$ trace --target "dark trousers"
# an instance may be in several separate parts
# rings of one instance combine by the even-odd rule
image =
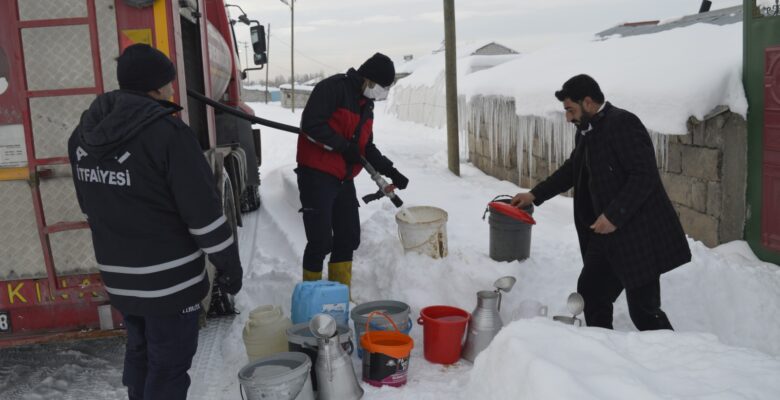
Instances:
[[[128,387],[129,400],[186,400],[190,379],[187,373],[197,349],[199,309],[186,313],[161,316],[144,316],[124,315],[124,320],[127,331],[127,340],[122,383]]]
[[[351,261],[354,253],[360,243],[360,225],[358,209],[359,205],[353,180],[342,181],[332,175],[305,167],[298,167],[296,171],[302,209],[303,219],[307,242],[303,258],[303,268],[309,271],[316,272],[322,271],[325,256],[330,253],[330,262]]]
[[[585,307],[584,312],[586,325],[612,329],[613,315],[613,304],[624,289],[624,285],[615,274],[612,265],[608,262],[604,249],[604,237],[594,234],[589,242],[584,259],[584,265],[578,281],[578,291],[583,297],[585,301]],[[639,287],[625,289],[629,312],[631,318],[634,324],[639,331],[665,329],[673,329],[666,315],[661,309],[660,288],[659,277],[654,281]]]

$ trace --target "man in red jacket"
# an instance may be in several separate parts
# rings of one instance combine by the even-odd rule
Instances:
[[[405,189],[409,180],[393,167],[393,163],[378,150],[373,142],[373,100],[384,100],[395,77],[394,65],[388,57],[377,52],[357,69],[350,69],[346,73],[332,76],[316,85],[303,111],[297,151],[297,177],[307,242],[303,258],[303,280],[322,280],[323,260],[330,253],[328,279],[350,285],[353,251],[358,248],[360,241],[359,205],[352,179],[362,170],[361,157],[365,158],[377,171],[391,179],[396,188]]]

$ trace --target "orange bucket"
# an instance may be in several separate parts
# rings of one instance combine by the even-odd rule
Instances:
[[[366,321],[365,332],[360,339],[360,343],[364,351],[362,362],[362,379],[370,385],[379,387],[384,386],[400,387],[406,384],[409,364],[410,353],[414,345],[413,339],[400,331],[390,316],[380,311],[375,311],[370,313]],[[371,318],[376,315],[380,315],[386,319],[392,324],[394,331],[370,330],[370,324]]]

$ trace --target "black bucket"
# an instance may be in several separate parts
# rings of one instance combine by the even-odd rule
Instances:
[[[520,219],[514,216],[510,216],[501,212],[496,208],[489,205],[484,212],[489,214],[488,222],[490,227],[489,245],[489,254],[490,258],[496,261],[519,261],[527,259],[530,255],[531,235],[531,229],[534,223],[532,218],[528,219]],[[503,195],[495,198],[491,203],[503,203],[508,205],[511,201],[511,197],[507,195]],[[522,209],[529,217],[533,212],[533,204]]]

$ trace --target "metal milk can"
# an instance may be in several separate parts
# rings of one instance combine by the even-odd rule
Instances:
[[[499,314],[501,298],[501,291],[509,292],[515,282],[515,278],[510,276],[500,278],[494,283],[495,291],[489,291],[485,290],[477,292],[477,306],[473,312],[469,322],[466,342],[461,357],[467,360],[473,362],[479,353],[483,350],[488,347],[494,337],[500,330],[503,326],[503,322]]]
[[[362,398],[364,392],[357,380],[351,358],[343,349],[336,334],[337,330],[336,320],[328,314],[316,314],[310,322],[310,330],[318,340],[318,355],[315,368],[318,379],[318,400],[357,400]]]

